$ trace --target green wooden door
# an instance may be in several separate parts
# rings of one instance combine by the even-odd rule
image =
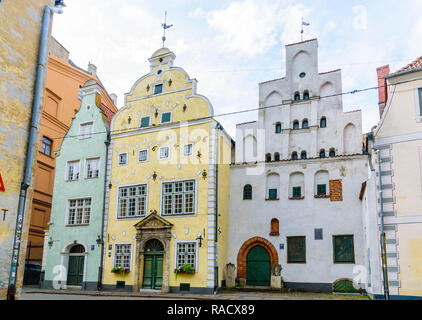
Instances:
[[[144,262],[143,283],[143,288],[152,289],[161,289],[162,285],[163,275],[163,254],[145,254]]]
[[[270,256],[266,249],[260,246],[257,246],[250,250],[247,256],[247,285],[258,286],[270,286],[271,282],[270,274],[271,270],[270,260]]]
[[[69,257],[68,270],[67,281],[67,285],[76,286],[82,286],[83,280],[84,260],[85,256],[71,256]]]

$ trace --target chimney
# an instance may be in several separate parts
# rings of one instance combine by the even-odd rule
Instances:
[[[88,67],[88,72],[92,74],[94,76],[98,75],[97,74],[97,67],[93,64],[89,62]]]
[[[117,100],[118,96],[114,93],[112,93],[111,95],[110,93],[110,98],[111,98],[115,106],[117,106]]]
[[[382,117],[387,101],[388,97],[387,82],[385,78],[383,77],[390,74],[390,70],[389,65],[387,65],[377,68],[378,85],[379,101],[379,114],[380,118]]]

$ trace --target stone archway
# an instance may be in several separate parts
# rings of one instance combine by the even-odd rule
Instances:
[[[271,266],[279,263],[279,260],[277,251],[271,242],[263,238],[258,237],[254,237],[246,241],[242,246],[239,251],[237,258],[237,279],[246,279],[246,275],[247,257],[250,250],[259,245],[267,250],[270,256],[270,260]]]

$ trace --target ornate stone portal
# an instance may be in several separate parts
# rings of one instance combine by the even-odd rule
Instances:
[[[144,247],[147,242],[152,239],[157,239],[163,244],[164,248],[163,283],[161,291],[168,294],[169,290],[170,262],[170,251],[171,231],[173,224],[160,217],[154,209],[150,215],[135,225],[137,230],[136,239],[136,259],[135,272],[134,291],[138,291],[142,287],[144,260]]]

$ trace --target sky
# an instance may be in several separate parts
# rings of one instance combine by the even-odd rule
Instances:
[[[124,93],[129,92],[135,81],[150,71],[148,59],[162,44],[162,24],[167,9],[167,23],[174,26],[167,30],[166,46],[176,54],[175,65],[184,68],[190,77],[198,80],[198,93],[209,97],[216,115],[258,107],[258,83],[285,76],[285,45],[300,41],[302,16],[311,26],[305,27],[304,40],[318,38],[319,48],[319,72],[342,69],[342,82],[343,92],[377,86],[376,68],[388,64],[394,72],[422,55],[422,1],[418,0],[353,0],[345,1],[323,0],[238,0],[234,1],[214,0],[162,0],[158,1],[136,0],[65,0],[66,6],[62,15],[55,15],[52,35],[70,51],[70,59],[79,66],[87,69],[88,63],[94,63],[98,68],[97,73],[108,92],[118,94],[118,108],[124,107]],[[362,110],[363,132],[369,132],[379,119],[377,90],[343,96],[343,108],[345,112],[358,109]],[[235,139],[235,124],[257,120],[257,111],[217,118]]]

